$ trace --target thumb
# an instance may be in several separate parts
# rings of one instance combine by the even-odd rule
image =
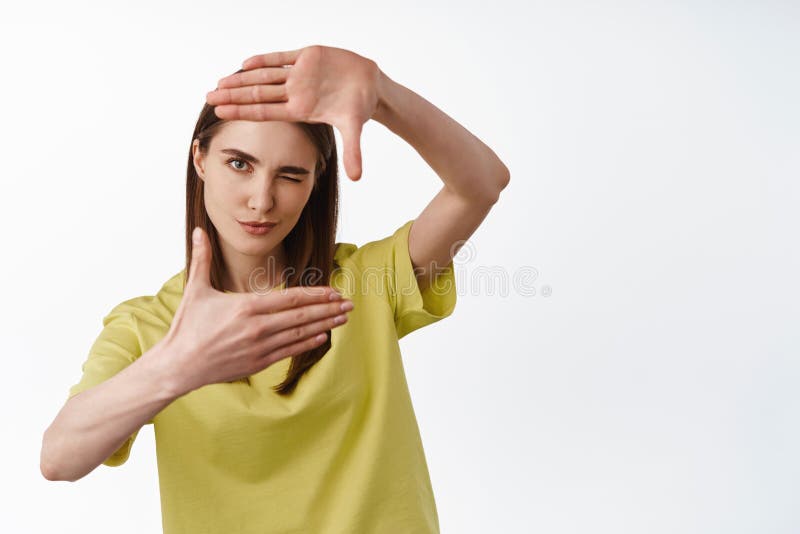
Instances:
[[[360,140],[363,124],[356,120],[349,123],[342,129],[343,151],[344,166],[347,173],[351,180],[356,181],[360,179],[362,174],[362,158],[360,144]]]
[[[192,240],[191,259],[189,277],[186,285],[199,286],[206,286],[210,287],[210,272],[211,254],[210,245],[206,234],[200,226],[194,228],[192,235]]]

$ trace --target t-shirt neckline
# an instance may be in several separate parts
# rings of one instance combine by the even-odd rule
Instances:
[[[267,291],[265,292],[270,292],[275,290],[279,290],[285,288],[287,282],[283,281],[281,283],[267,290],[262,289],[258,288],[258,292]],[[228,290],[223,290],[227,294],[244,294],[245,292],[236,292]],[[255,293],[255,291],[250,291],[252,292],[246,292],[248,293]]]

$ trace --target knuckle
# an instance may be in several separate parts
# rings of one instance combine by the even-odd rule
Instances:
[[[269,367],[277,361],[278,357],[278,353],[272,352],[274,353],[270,353],[263,357],[260,367],[263,368]]]
[[[245,317],[253,314],[255,310],[254,306],[254,302],[250,299],[245,299],[239,306],[237,310],[237,315],[240,317]]]
[[[303,339],[304,335],[304,329],[301,327],[296,327],[292,329],[292,338],[295,340],[299,340]]]
[[[262,336],[262,330],[256,325],[249,325],[244,328],[244,333],[247,340],[254,343],[260,340]]]
[[[306,314],[305,310],[299,309],[301,310],[297,310],[294,314],[294,318],[295,322],[302,323],[304,323],[306,319]]]

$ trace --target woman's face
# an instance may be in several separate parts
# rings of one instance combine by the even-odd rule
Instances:
[[[196,139],[192,147],[195,169],[204,183],[204,199],[207,212],[222,241],[223,253],[229,257],[237,254],[262,257],[274,252],[296,223],[312,192],[317,155],[316,148],[299,126],[288,122],[268,121],[235,121],[227,121],[213,137],[206,155],[200,153]],[[273,222],[278,223],[264,235],[250,234],[239,222]]]

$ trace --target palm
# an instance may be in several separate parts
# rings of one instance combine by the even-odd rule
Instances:
[[[316,45],[293,51],[271,53],[253,56],[243,62],[244,71],[221,79],[217,90],[207,95],[207,103],[216,106],[215,112],[220,118],[232,120],[273,120],[293,122],[328,123],[340,130],[344,145],[344,167],[351,179],[358,180],[362,173],[360,142],[362,127],[374,114],[378,103],[378,82],[381,74],[375,62],[347,50]]]

